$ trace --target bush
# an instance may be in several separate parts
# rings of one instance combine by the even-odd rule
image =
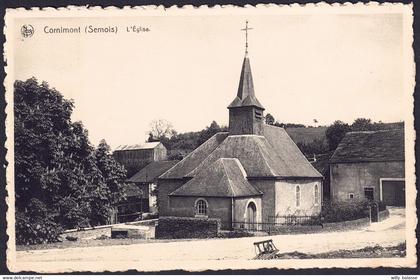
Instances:
[[[217,237],[220,226],[220,220],[216,219],[198,218],[176,217],[160,217],[157,224],[155,231],[155,239],[177,239],[200,238],[210,238]]]
[[[347,221],[354,220],[366,217],[369,217],[369,213],[368,209],[370,202],[366,200],[353,200],[349,201],[325,201],[322,207],[322,212],[323,222],[327,223]]]
[[[386,210],[386,205],[384,201],[377,201],[379,209],[379,211],[383,211]]]
[[[37,199],[31,199],[28,212],[24,213],[20,212],[16,212],[16,245],[27,245],[47,243],[55,242],[60,241],[59,237],[62,232],[62,228],[57,224],[53,221],[52,217],[48,214],[48,210],[42,202]]]
[[[249,237],[253,237],[254,235],[253,233],[248,231],[242,230],[232,230],[234,231],[229,231],[219,232],[218,234],[218,238],[234,238]]]

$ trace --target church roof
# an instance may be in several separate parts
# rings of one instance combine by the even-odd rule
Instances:
[[[239,160],[235,158],[220,158],[205,169],[196,176],[181,187],[170,194],[173,196],[187,196],[222,197],[239,197],[261,195],[263,194],[247,181],[245,172]]]
[[[350,132],[346,134],[332,155],[330,162],[333,163],[370,162],[387,161],[404,161],[405,156],[404,149],[404,129],[395,129],[393,130],[369,131]]]
[[[213,150],[219,146],[221,142],[223,142],[228,135],[228,132],[219,132],[214,135],[209,139],[197,148],[190,153],[173,167],[163,174],[160,178],[169,179],[174,179],[183,178],[187,174],[196,168],[198,164],[202,162]]]
[[[215,135],[168,171],[161,176],[162,179],[178,179],[186,177],[194,177],[206,169],[216,161],[221,158],[237,158],[245,170],[248,177],[259,177],[298,178],[300,177],[321,178],[322,176],[308,161],[283,128],[265,125],[264,128],[264,136],[254,135],[234,135],[228,136],[227,133],[219,133]]]
[[[176,164],[179,161],[175,160],[171,160],[173,161],[158,161],[152,162],[140,170],[130,178],[127,180],[128,182],[139,183],[151,183],[155,181],[161,175]]]
[[[229,108],[241,107],[250,106],[254,106],[263,109],[265,108],[261,104],[257,99],[255,95],[253,82],[250,64],[249,57],[245,56],[242,67],[239,85],[237,95],[228,107]]]

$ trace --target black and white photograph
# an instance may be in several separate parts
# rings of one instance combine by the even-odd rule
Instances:
[[[264,269],[416,267],[416,204],[413,97],[415,68],[413,51],[412,4],[372,4],[282,6],[278,5],[194,7],[137,7],[127,8],[7,9],[5,18],[6,102],[8,235],[7,264],[10,271],[31,271],[43,273],[123,271],[156,272],[179,270],[194,272],[229,269]]]

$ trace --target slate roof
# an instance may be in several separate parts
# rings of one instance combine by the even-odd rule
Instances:
[[[187,174],[197,167],[197,165],[203,161],[221,142],[223,142],[228,135],[228,132],[219,132],[214,135],[200,146],[190,153],[173,167],[159,177],[161,178],[168,179],[172,179],[183,178]]]
[[[338,146],[331,158],[330,163],[344,163],[390,161],[404,161],[404,129],[396,129],[394,130],[368,131],[354,132],[347,133]]]
[[[144,195],[144,194],[140,188],[140,187],[136,185],[128,184],[125,188],[125,193],[127,197],[140,197]]]
[[[148,143],[144,143],[132,145],[121,145],[116,148],[115,151],[122,150],[131,150],[148,149],[152,149],[162,143],[159,142],[146,142]]]
[[[241,107],[248,106],[254,106],[263,109],[265,108],[261,104],[257,99],[255,95],[253,82],[250,64],[249,57],[245,56],[242,66],[240,80],[238,88],[237,95],[228,107],[229,108]]]
[[[173,161],[158,161],[152,162],[143,168],[130,178],[127,180],[128,182],[139,183],[151,183],[157,180],[157,178],[169,169],[173,167],[175,164],[179,162],[180,161],[175,160]]]
[[[200,173],[181,187],[170,194],[172,196],[190,196],[213,197],[241,197],[261,195],[263,194],[250,184],[246,178],[246,174],[239,160],[235,158],[220,158]]]
[[[264,136],[254,135],[234,135],[228,136],[228,133],[218,133],[161,176],[162,179],[171,179],[197,176],[220,158],[234,158],[238,159],[246,172],[248,177],[263,177],[300,178],[304,177],[317,178],[322,178],[322,176],[308,161],[283,128],[266,125],[264,127]]]

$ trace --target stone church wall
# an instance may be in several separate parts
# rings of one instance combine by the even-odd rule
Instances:
[[[157,201],[158,211],[160,216],[172,216],[171,212],[169,208],[169,199],[168,194],[174,191],[180,187],[184,184],[184,180],[180,179],[174,179],[166,180],[158,179],[157,186],[158,193],[157,196]]]
[[[321,212],[322,194],[322,189],[321,180],[289,180],[285,181],[276,181],[275,192],[276,205],[275,208],[275,215],[283,216],[288,215],[298,215],[306,216],[317,215]],[[319,201],[316,205],[315,200],[315,185],[319,186],[318,187]],[[298,185],[300,188],[300,193],[299,206],[297,206],[297,195],[296,188]]]
[[[242,198],[238,198],[234,199],[234,221],[237,222],[247,222],[246,218],[248,203],[253,202],[256,206],[256,222],[261,224],[262,220],[262,210],[261,197],[244,197]]]
[[[274,216],[275,214],[275,181],[273,180],[254,180],[250,181],[250,183],[259,190],[263,192],[262,200],[261,205],[262,203],[261,220],[264,222],[268,222],[270,216]]]
[[[231,226],[231,210],[231,198],[206,197],[202,199],[207,200],[208,206],[208,218],[213,218],[220,219],[222,229],[229,229]],[[195,217],[195,202],[200,197],[179,197],[173,196],[169,198],[169,209],[168,214],[162,215],[160,216],[192,217]]]

